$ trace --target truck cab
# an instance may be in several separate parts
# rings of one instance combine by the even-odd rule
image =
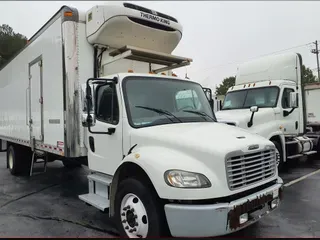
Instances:
[[[255,222],[278,207],[280,203],[283,183],[277,172],[275,148],[272,142],[260,136],[217,122],[212,106],[212,93],[196,82],[178,77],[172,74],[173,69],[186,66],[192,62],[191,58],[175,56],[170,53],[178,44],[182,35],[182,26],[175,18],[131,4],[125,6],[131,10],[113,7],[113,12],[123,12],[131,17],[118,16],[111,19],[103,15],[110,14],[110,7],[98,6],[87,12],[87,28],[88,40],[94,47],[94,57],[97,71],[94,77],[82,84],[82,123],[84,127],[89,169],[93,172],[88,176],[89,184],[89,193],[80,195],[79,198],[103,211],[109,209],[109,215],[115,218],[121,236],[136,237],[165,236],[166,228],[171,236],[213,236],[222,235],[239,230]],[[131,26],[135,29],[134,34],[128,30]]]
[[[303,85],[301,83],[301,70],[302,60],[300,55],[295,53],[286,53],[257,59],[243,64],[238,68],[235,85],[228,90],[223,103],[222,109],[216,113],[218,121],[231,125],[243,128],[251,132],[262,136],[272,141],[275,145],[277,149],[277,165],[282,168],[287,159],[294,159],[306,155],[314,154],[314,141],[306,136],[306,118]]]

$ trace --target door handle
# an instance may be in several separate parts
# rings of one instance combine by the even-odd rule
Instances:
[[[92,152],[95,152],[95,148],[94,139],[91,135],[89,138],[89,145]]]
[[[109,128],[108,127],[108,131],[107,134],[110,135],[114,134],[116,130],[116,128],[111,128],[113,127]]]

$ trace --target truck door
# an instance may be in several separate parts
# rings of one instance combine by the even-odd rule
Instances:
[[[294,110],[288,116],[284,116],[282,112],[279,117],[283,119],[284,134],[289,134],[287,135],[294,134],[298,134],[299,130],[299,107],[301,107],[302,106],[298,106],[298,108]],[[295,88],[292,86],[284,86],[282,93],[280,105],[282,107],[282,111],[285,111],[289,112],[292,110],[289,106],[290,100],[290,92],[295,92]]]
[[[112,175],[123,158],[122,139],[122,123],[119,99],[121,99],[119,96],[120,91],[114,83],[108,84],[97,86],[95,90],[95,101],[94,105],[95,111],[95,118],[96,118],[94,126],[90,127],[91,132],[88,132],[88,140],[87,144],[88,152],[88,164],[90,169]]]
[[[43,106],[42,83],[42,57],[40,56],[33,61],[29,63],[29,100],[30,109],[29,116],[30,137],[35,139],[37,141],[43,141]]]

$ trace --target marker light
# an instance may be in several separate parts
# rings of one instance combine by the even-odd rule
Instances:
[[[133,73],[133,70],[129,69],[128,72],[129,73]]]
[[[73,13],[71,12],[65,12],[64,15],[66,17],[72,17],[73,15]]]
[[[161,75],[167,75],[165,73],[161,73]]]

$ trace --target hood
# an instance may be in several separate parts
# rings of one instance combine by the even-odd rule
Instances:
[[[222,123],[227,123],[231,125],[233,125],[246,129],[248,128],[247,124],[250,120],[252,114],[250,110],[251,109],[235,109],[233,110],[221,110],[215,113],[217,120]],[[275,113],[273,109],[274,108],[259,108],[258,112],[255,113],[253,119],[253,126],[256,126],[258,122],[259,123],[263,123],[274,120],[275,118]]]
[[[168,169],[182,169],[188,171],[196,171],[203,172],[214,184],[215,191],[209,193],[211,198],[225,196],[247,190],[258,185],[253,184],[234,190],[229,189],[227,180],[226,163],[226,159],[230,156],[242,156],[244,153],[255,153],[263,151],[268,148],[274,148],[272,142],[256,134],[249,133],[249,132],[240,128],[221,123],[203,122],[201,123],[182,123],[162,125],[143,128],[133,130],[130,134],[131,146],[135,144],[139,147],[156,147],[153,149],[161,148],[166,149],[170,152],[181,153],[176,161],[166,162],[164,167],[162,162],[162,167],[164,171]],[[267,178],[258,184],[262,184],[268,182],[272,178]],[[188,159],[192,159],[193,164],[189,164]],[[162,155],[161,150],[155,158]],[[256,148],[253,152],[251,146]]]
[[[258,135],[250,133],[243,129],[227,125],[223,123],[202,122],[200,123],[187,123],[171,124],[148,127],[134,130],[131,134],[131,144],[143,143],[143,145],[152,145],[180,148],[184,151],[196,150],[211,153],[224,155],[229,152],[234,151],[241,150],[245,152],[247,151],[249,145],[261,143],[261,147],[266,145],[270,145],[270,142],[264,138]]]

